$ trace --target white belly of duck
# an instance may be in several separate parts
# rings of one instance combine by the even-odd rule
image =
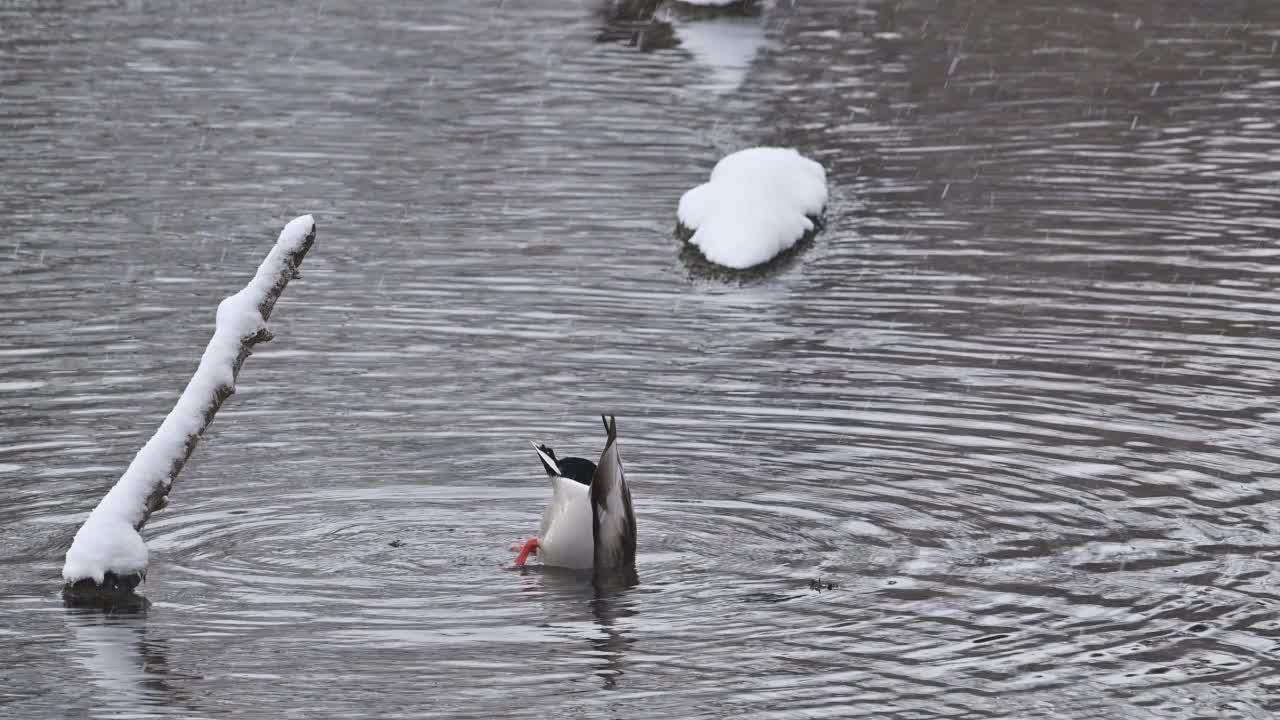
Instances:
[[[594,560],[593,523],[589,487],[573,480],[555,476],[552,480],[553,497],[544,512],[538,536],[538,555],[544,565],[577,569],[592,569]]]

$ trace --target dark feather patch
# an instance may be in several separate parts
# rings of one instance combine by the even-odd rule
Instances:
[[[582,458],[572,457],[567,457],[557,461],[563,476],[584,485],[591,485],[596,469],[596,465],[590,461]]]

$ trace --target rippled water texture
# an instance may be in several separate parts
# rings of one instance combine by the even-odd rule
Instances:
[[[0,709],[3,717],[465,717],[1268,718],[1280,711],[1277,545],[1280,220],[1280,3],[802,0],[746,18],[639,24],[584,0],[249,4],[19,1],[0,4]],[[277,339],[247,362],[238,388],[146,533],[153,551],[145,616],[69,611],[58,600],[60,561],[76,528],[170,407],[209,335],[216,301],[245,281],[284,222],[303,211],[317,214],[318,243],[271,319]],[[788,268],[742,286],[701,277],[679,258],[674,207],[723,153],[756,143],[793,145],[827,166],[833,195],[825,233]],[[527,439],[586,454],[600,451],[599,411],[616,413],[641,533],[637,586],[595,589],[580,576],[500,568],[535,527],[548,489]]]

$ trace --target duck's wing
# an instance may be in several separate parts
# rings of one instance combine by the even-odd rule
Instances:
[[[590,489],[593,522],[594,564],[595,569],[624,567],[634,564],[636,548],[636,526],[631,497],[623,472],[616,440],[616,421],[610,416],[607,420],[602,416],[608,436],[606,446],[596,467]]]

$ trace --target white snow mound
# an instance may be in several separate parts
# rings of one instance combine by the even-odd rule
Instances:
[[[147,496],[158,489],[167,494],[172,481],[170,475],[174,461],[185,458],[187,438],[197,435],[205,425],[205,417],[219,388],[225,386],[234,391],[234,367],[243,339],[267,327],[259,309],[288,263],[286,258],[302,244],[315,226],[311,215],[296,218],[286,225],[268,256],[259,267],[252,281],[243,289],[221,301],[217,310],[215,331],[190,382],[157,431],[139,451],[122,476],[91,513],[77,533],[65,558],[63,577],[68,584],[88,577],[100,584],[108,571],[123,577],[146,570],[149,552],[136,527],[143,521]]]
[[[721,159],[713,169],[709,182],[689,190],[681,198],[678,209],[679,222],[694,232],[689,241],[711,262],[734,269],[745,269],[765,263],[790,248],[802,237],[814,229],[812,218],[820,215],[828,200],[825,170],[820,164],[804,157],[794,149],[759,147],[736,152]]]

